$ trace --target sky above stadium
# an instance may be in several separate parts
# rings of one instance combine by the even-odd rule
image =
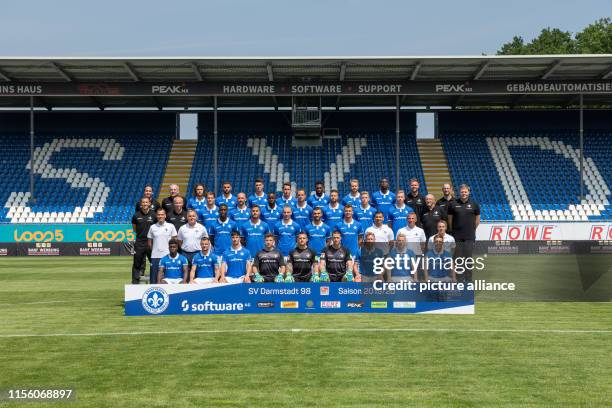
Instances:
[[[260,56],[441,55],[469,55],[492,54],[516,34],[530,40],[543,28],[549,26],[576,32],[597,19],[611,15],[610,0],[504,1],[433,1],[429,2],[340,0],[336,1],[311,0],[302,2],[271,0],[262,1],[242,0],[208,1],[125,1],[110,0],[91,2],[70,0],[46,1],[23,1],[4,3],[0,19],[0,53],[5,56]]]

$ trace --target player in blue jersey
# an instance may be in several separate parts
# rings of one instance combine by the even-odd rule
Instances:
[[[198,182],[194,187],[193,192],[193,196],[188,199],[187,204],[187,209],[194,209],[198,214],[200,210],[206,206],[206,190],[204,185]]]
[[[303,230],[311,222],[312,208],[307,204],[306,199],[306,193],[304,189],[299,189],[296,194],[297,198],[297,202],[293,210],[293,218],[300,226]]]
[[[198,284],[211,283],[218,282],[220,276],[218,259],[212,250],[210,240],[208,237],[203,237],[200,242],[201,247],[201,251],[197,252],[192,261],[192,267],[190,273],[190,282]]]
[[[395,194],[389,190],[389,182],[387,178],[382,178],[380,182],[380,191],[376,192],[372,195],[372,201],[377,210],[382,212],[384,216],[384,222],[386,223],[389,221],[388,214],[393,204],[395,204]]]
[[[307,201],[309,206],[313,208],[326,206],[329,202],[329,196],[324,193],[324,185],[322,181],[317,181],[315,184],[315,189],[314,193],[309,196]]]
[[[275,225],[281,218],[282,208],[276,204],[276,193],[270,192],[272,193],[268,193],[267,204],[264,208],[260,206],[261,210],[261,216],[262,220],[266,222],[271,227]]]
[[[341,244],[349,249],[350,252],[354,259],[359,259],[360,247],[362,242],[364,230],[359,222],[353,219],[353,208],[351,204],[347,203],[344,207],[344,219],[336,225],[336,229],[341,233]]]
[[[355,208],[359,206],[361,201],[361,194],[359,191],[359,181],[356,179],[352,179],[350,182],[350,192],[343,198],[342,202],[343,208],[347,204],[351,205]]]
[[[210,235],[214,246],[214,254],[220,258],[226,250],[230,248],[231,244],[231,235],[232,231],[237,230],[236,223],[228,218],[228,205],[223,203],[219,207],[219,217],[212,226]]]
[[[265,234],[271,231],[267,223],[260,219],[260,207],[256,205],[251,208],[251,218],[240,226],[240,233],[244,239],[244,244],[251,254],[257,254],[264,246],[264,240]]]
[[[376,209],[370,205],[370,197],[368,191],[362,191],[361,194],[361,202],[359,206],[355,210],[354,215],[356,219],[360,222],[364,231],[368,228],[373,225],[374,221],[374,214],[376,213]]]
[[[408,225],[408,214],[415,212],[411,207],[405,204],[405,194],[403,190],[398,190],[396,197],[396,202],[390,209],[388,213],[389,222],[388,224],[392,229],[395,237],[397,235],[397,231],[402,228]]]
[[[168,242],[169,254],[164,256],[159,262],[158,283],[162,284],[163,283],[172,284],[185,283],[187,282],[188,266],[188,261],[186,257],[178,253],[179,245],[178,240],[173,238]]]
[[[248,198],[248,206],[252,208],[255,204],[263,208],[267,203],[266,194],[264,191],[264,180],[261,178],[256,178],[254,185],[255,192]]]
[[[291,191],[291,183],[289,182],[284,182],[282,188],[282,192],[283,192],[282,196],[278,199],[278,204],[282,207],[288,205],[292,207],[296,206],[297,202],[296,198],[293,197]]]
[[[216,205],[219,206],[222,204],[226,204],[230,210],[236,206],[237,202],[237,197],[232,194],[232,186],[230,182],[226,181],[222,183],[222,194],[216,198]]]
[[[362,275],[362,282],[371,282],[383,280],[387,280],[388,274],[389,271],[382,265],[376,267],[383,270],[375,270],[375,264],[377,259],[383,259],[385,256],[385,250],[381,248],[380,244],[376,244],[375,234],[372,232],[367,232],[365,235],[365,241],[361,249],[359,260],[359,269]]]
[[[418,279],[417,269],[412,268],[417,259],[415,253],[409,248],[406,236],[401,234],[396,238],[395,247],[389,251],[388,257],[394,259],[393,265],[394,266],[391,271],[391,281],[412,280],[417,281]]]
[[[318,207],[313,210],[312,215],[313,219],[311,223],[307,225],[304,229],[308,236],[309,240],[308,244],[309,248],[313,250],[317,256],[319,256],[327,244],[331,237],[331,228],[322,221],[322,209]]]
[[[291,251],[295,248],[297,235],[303,230],[298,223],[292,219],[293,212],[291,206],[287,205],[283,207],[283,212],[282,219],[275,224],[274,233],[278,238],[278,248],[283,256],[287,257]]]
[[[442,237],[434,236],[434,246],[431,250],[427,251],[424,264],[425,264],[425,280],[437,282],[456,282],[456,275],[453,266],[453,258],[450,252],[447,251],[444,247],[444,241]]]
[[[231,236],[232,244],[230,248],[223,254],[220,270],[220,277],[218,281],[228,283],[235,283],[250,282],[249,275],[252,268],[252,258],[250,251],[241,245],[241,239],[240,235],[237,231],[233,231]]]
[[[323,218],[325,223],[329,226],[332,231],[335,230],[336,225],[342,221],[344,212],[343,206],[340,205],[339,200],[339,194],[338,190],[330,190],[330,203],[326,206],[322,207],[323,213]]]
[[[210,235],[212,226],[217,220],[219,215],[218,208],[215,204],[215,193],[211,191],[206,193],[206,198],[207,204],[203,208],[198,211],[198,219],[207,229],[208,234]]]
[[[230,210],[230,217],[236,224],[238,228],[246,221],[250,218],[250,209],[247,205],[247,200],[246,195],[243,191],[237,194],[237,203],[235,207]]]

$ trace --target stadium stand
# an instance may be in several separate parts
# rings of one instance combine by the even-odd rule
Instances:
[[[0,135],[2,146],[2,168],[0,172],[0,199],[5,203],[0,214],[0,222],[23,223],[81,223],[86,222],[103,223],[128,222],[144,186],[150,182],[158,192],[174,132],[174,115],[121,114],[104,112],[92,114],[37,113],[34,163],[36,203],[31,203],[29,191],[29,158],[28,115],[2,115],[2,128]]]

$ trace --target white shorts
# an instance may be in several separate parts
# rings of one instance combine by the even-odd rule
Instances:
[[[163,281],[169,284],[179,284],[184,280],[181,278],[164,278]]]
[[[193,283],[200,284],[204,284],[213,283],[214,279],[215,278],[195,278],[193,281]]]
[[[232,277],[226,277],[227,282],[230,283],[243,283],[244,281],[244,276],[236,278]]]

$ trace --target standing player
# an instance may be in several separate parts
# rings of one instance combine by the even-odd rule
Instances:
[[[315,184],[315,189],[314,193],[309,196],[307,201],[309,206],[313,209],[317,207],[323,207],[328,204],[330,200],[329,196],[324,193],[324,185],[322,181],[317,181]]]
[[[292,207],[295,207],[297,203],[297,200],[292,196],[291,191],[291,183],[289,182],[284,182],[282,188],[283,193],[280,199],[279,200],[281,207],[288,205]]]
[[[394,193],[389,190],[389,182],[387,178],[382,178],[380,181],[380,191],[373,193],[372,198],[373,203],[377,210],[383,213],[384,217],[384,222],[387,223],[389,222],[389,212],[391,208],[395,202],[396,197]]]
[[[226,204],[229,210],[233,209],[237,204],[237,198],[232,193],[232,187],[230,182],[226,181],[222,183],[222,194],[216,198],[215,204],[216,204],[218,208],[221,204]]]
[[[397,231],[401,228],[405,227],[408,223],[407,219],[409,214],[414,212],[412,208],[405,204],[405,194],[403,190],[399,190],[396,197],[396,204],[391,207],[388,214],[389,218],[389,225],[392,229],[395,237],[397,235]]]
[[[236,224],[238,228],[246,221],[250,218],[250,210],[246,203],[247,201],[246,195],[243,191],[237,194],[237,203],[235,207],[230,210],[230,217]]]
[[[149,229],[147,234],[148,246],[151,251],[150,284],[154,284],[158,282],[158,273],[160,260],[169,253],[169,248],[168,244],[171,239],[177,239],[177,232],[175,227],[170,223],[166,222],[166,213],[164,209],[160,207],[156,212],[157,223],[153,224]]]
[[[442,198],[439,199],[436,204],[444,209],[447,214],[448,212],[448,208],[451,202],[455,200],[455,195],[453,187],[451,183],[445,183],[442,188],[442,192],[443,194]]]
[[[162,258],[159,263],[159,272],[158,283],[163,284],[161,283],[173,284],[186,283],[188,275],[188,261],[183,255],[178,253],[179,245],[177,240],[173,238],[168,243],[169,253]]]
[[[353,219],[353,208],[351,204],[347,203],[344,207],[344,217],[342,221],[336,225],[336,229],[341,233],[341,244],[346,247],[347,247],[355,260],[360,258],[360,247],[362,243],[364,231],[363,230],[361,224]]]
[[[207,204],[202,208],[198,214],[200,222],[202,222],[207,229],[210,236],[212,232],[212,227],[218,218],[219,216],[219,212],[218,208],[215,203],[215,193],[211,191],[206,193],[206,198]]]
[[[149,199],[150,204],[149,208],[154,214],[161,205],[158,201],[153,198],[153,187],[150,185],[146,185],[143,191],[143,193],[142,197],[145,197]],[[135,210],[137,212],[141,210],[141,202],[140,200],[136,203]]]
[[[336,227],[342,220],[344,211],[338,200],[339,200],[339,194],[338,190],[331,190],[330,195],[330,200],[327,206],[322,207],[323,211],[323,217],[324,221],[330,228],[333,231]]]
[[[255,204],[263,208],[266,204],[266,194],[264,191],[264,180],[261,178],[256,178],[254,185],[255,192],[248,198],[248,206],[252,208]]]
[[[406,204],[412,207],[417,216],[417,222],[420,222],[420,217],[422,213],[422,208],[425,204],[425,200],[423,196],[419,192],[420,184],[417,178],[413,178],[409,181],[410,185],[410,192],[406,200]]]
[[[146,267],[146,259],[148,258],[151,263],[151,252],[147,242],[147,235],[150,228],[156,221],[156,215],[150,207],[150,200],[146,197],[142,197],[139,204],[140,209],[135,212],[132,218],[132,225],[136,238],[134,245],[135,254],[134,252],[132,271],[132,284],[139,284],[140,278],[144,274]]]
[[[214,253],[219,259],[219,263],[222,256],[231,246],[231,233],[237,229],[236,223],[228,218],[228,204],[222,203],[219,207],[219,217],[211,227],[212,244],[214,245]]]
[[[325,247],[327,242],[331,236],[331,229],[326,224],[322,222],[322,211],[320,207],[316,207],[312,213],[313,219],[311,223],[307,225],[304,229],[308,236],[309,242],[309,247],[314,251],[317,256],[319,256]]]
[[[360,201],[361,195],[359,191],[359,183],[358,179],[350,179],[350,192],[343,198],[342,202],[343,208],[347,204],[349,204],[355,208],[360,205]]]
[[[361,277],[357,268],[354,268],[354,264],[349,249],[341,245],[341,235],[339,231],[335,231],[332,235],[332,243],[324,248],[320,261],[320,270],[323,274],[325,270],[329,275],[330,282],[340,282],[344,280],[353,280],[358,282],[361,281]]]
[[[218,282],[220,276],[217,256],[212,251],[210,241],[208,237],[203,237],[200,242],[201,250],[194,256],[190,273],[190,282],[198,284],[201,284]]]
[[[303,230],[311,221],[312,208],[307,204],[306,199],[306,193],[304,189],[298,189],[297,192],[297,202],[294,208],[293,217],[295,221],[299,224]]]
[[[376,209],[370,206],[370,197],[368,191],[362,191],[361,194],[361,204],[356,208],[355,213],[355,217],[361,224],[364,231],[368,228],[373,225],[374,215],[376,213]]]
[[[251,254],[257,254],[264,246],[264,236],[271,231],[267,223],[260,219],[260,207],[256,205],[251,208],[251,218],[240,226],[240,234],[244,239],[246,248],[248,249]]]
[[[380,211],[376,211],[374,218],[374,224],[370,227],[366,229],[365,233],[372,232],[375,236],[375,242],[380,243],[387,243],[389,250],[393,244],[394,238],[393,232],[389,226],[384,223],[384,214]]]
[[[188,199],[187,204],[187,209],[192,209],[198,212],[206,205],[206,199],[205,195],[206,191],[204,184],[198,183],[194,187],[193,192],[193,196]]]
[[[223,255],[220,270],[220,277],[218,281],[228,283],[235,283],[250,282],[249,275],[252,264],[252,257],[248,249],[242,247],[240,234],[237,231],[233,231],[231,235],[232,245]]]
[[[166,212],[166,214],[168,214],[173,210],[174,200],[175,197],[180,196],[180,193],[179,186],[175,184],[171,184],[169,187],[169,191],[170,195],[162,200],[161,206],[163,207]],[[185,204],[186,200],[185,198],[181,196],[183,199],[183,204],[184,202]]]
[[[269,224],[267,225],[273,226],[279,221],[281,217],[281,213],[282,209],[276,204],[276,193],[268,193],[268,198],[267,205],[263,208],[261,216],[262,220]]]
[[[265,237],[265,245],[263,249],[257,253],[254,258],[252,270],[254,276],[258,277],[258,275],[262,277],[264,282],[280,282],[284,281],[285,271],[285,261],[283,256],[278,249],[275,248],[275,236],[269,232]],[[253,280],[252,275],[250,280]]]
[[[284,257],[287,257],[291,251],[295,248],[297,235],[302,230],[298,223],[292,219],[292,208],[288,205],[284,205],[282,219],[278,222],[276,224],[274,228],[274,234],[279,238],[278,248]]]
[[[184,208],[184,201],[182,197],[178,196],[174,198],[173,205],[173,209],[167,216],[167,221],[174,225],[177,231],[184,225],[188,223],[187,216],[187,212]]]
[[[308,235],[304,232],[300,232],[297,237],[297,247],[290,252],[287,267],[287,274],[292,274],[296,282],[308,282],[313,279],[313,275],[318,279],[318,258],[314,251],[308,247]]]
[[[425,201],[426,205],[423,207],[423,211],[421,217],[421,224],[424,231],[427,239],[436,234],[437,230],[438,222],[441,220],[445,220],[447,217],[445,210],[441,207],[436,204],[435,197],[431,194],[425,195]]]
[[[202,237],[207,237],[208,235],[205,227],[201,224],[197,222],[197,214],[194,209],[187,211],[187,223],[179,228],[177,236],[181,252],[187,259],[189,263],[189,267],[191,268],[193,257],[200,251],[201,247],[200,242]]]
[[[457,244],[454,256],[457,258],[472,258],[476,232],[476,230],[480,222],[480,209],[479,204],[470,197],[470,189],[468,185],[464,184],[460,186],[460,197],[449,205],[448,218],[448,222],[451,227],[452,233]],[[472,269],[466,267],[465,272],[460,274],[457,278],[461,281],[472,282]]]
[[[410,249],[417,255],[422,255],[425,248],[426,241],[426,237],[424,232],[422,228],[418,227],[416,224],[417,219],[416,214],[410,213],[408,216],[408,225],[398,230],[397,236],[404,235],[408,244],[409,249]]]

